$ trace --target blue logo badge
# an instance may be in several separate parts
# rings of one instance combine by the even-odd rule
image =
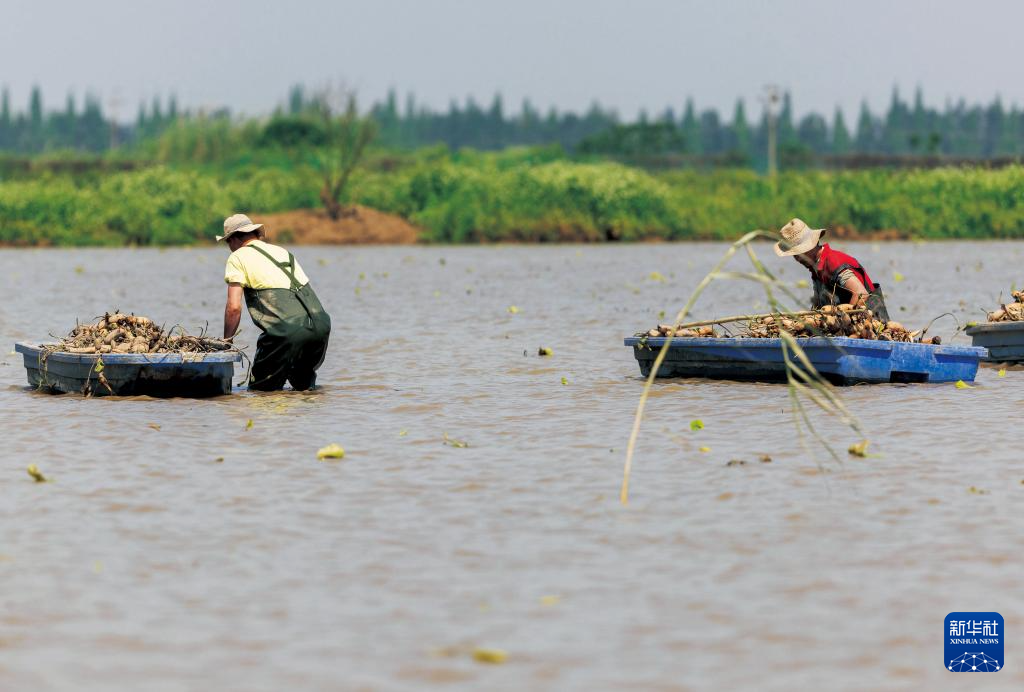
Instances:
[[[952,612],[945,617],[945,667],[951,672],[998,672],[1004,665],[1004,637],[1003,618],[998,612]]]

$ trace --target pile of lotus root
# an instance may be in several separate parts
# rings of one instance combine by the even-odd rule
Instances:
[[[1024,320],[1024,290],[1011,292],[1015,302],[1003,304],[1000,308],[992,312],[988,313],[988,322],[1020,321]]]
[[[711,326],[699,326],[701,327],[686,328],[674,330],[675,337],[717,337],[722,336]],[[660,324],[655,328],[650,330],[644,334],[650,337],[662,337],[669,336],[673,331],[673,327],[670,325]]]
[[[917,333],[912,333],[897,321],[883,322],[874,318],[871,310],[855,308],[847,304],[833,306],[827,305],[813,312],[797,315],[777,314],[757,318],[747,321],[739,336],[750,338],[777,338],[782,329],[796,337],[837,336],[886,341],[903,342],[916,341]],[[674,332],[674,337],[715,337],[719,334],[710,326],[674,330],[671,325],[661,325],[645,333],[651,337],[666,336]],[[939,336],[919,340],[927,344],[941,344]]]
[[[94,324],[79,324],[57,344],[50,346],[50,350],[82,354],[127,353],[145,354],[150,353],[198,353],[227,350],[235,347],[228,342],[208,337],[187,335],[179,326],[166,331],[146,317],[115,312],[106,314]]]

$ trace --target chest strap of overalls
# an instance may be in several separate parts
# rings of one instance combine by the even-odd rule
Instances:
[[[253,249],[259,252],[267,258],[272,263],[280,268],[290,281],[290,289],[298,301],[302,306],[306,313],[309,328],[313,327],[315,317],[313,309],[307,303],[302,291],[303,285],[299,284],[295,276],[294,271],[295,260],[293,254],[288,251],[288,263],[276,261],[268,252],[257,246],[253,245],[248,245]]]
[[[291,285],[291,290],[298,291],[302,286],[297,280],[294,273],[294,266],[295,262],[292,253],[288,252],[288,263],[276,261],[268,252],[257,246],[253,245],[248,245],[248,247],[257,251],[263,255],[271,262],[279,268],[280,268],[289,280]]]

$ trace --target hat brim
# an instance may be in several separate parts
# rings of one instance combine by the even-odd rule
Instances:
[[[777,242],[774,247],[775,253],[781,257],[792,256],[802,254],[816,247],[821,237],[825,232],[826,229],[809,229],[805,238],[798,243],[791,246],[782,241]]]
[[[264,224],[253,223],[238,228],[226,233],[221,236],[216,236],[216,241],[220,242],[235,234],[242,233],[247,233],[264,229]]]

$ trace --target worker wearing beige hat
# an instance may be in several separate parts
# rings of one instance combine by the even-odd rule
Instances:
[[[289,251],[263,241],[264,227],[242,214],[235,214],[224,221],[224,235],[216,236],[217,242],[224,241],[232,251],[227,261],[225,275],[228,291],[224,317],[224,338],[231,339],[237,333],[241,317],[241,304],[243,296],[252,320],[262,332],[257,341],[257,351],[252,363],[249,385],[250,389],[269,390],[282,390],[287,380],[295,390],[306,390],[315,388],[317,370],[325,358],[331,326],[330,317],[324,309],[301,267]]]
[[[825,305],[846,303],[869,308],[880,321],[890,321],[880,285],[872,281],[863,266],[853,257],[833,249],[819,241],[826,229],[812,229],[799,218],[794,218],[780,230],[781,239],[775,246],[775,253],[781,257],[791,256],[811,272],[814,288],[812,307],[819,308]]]

